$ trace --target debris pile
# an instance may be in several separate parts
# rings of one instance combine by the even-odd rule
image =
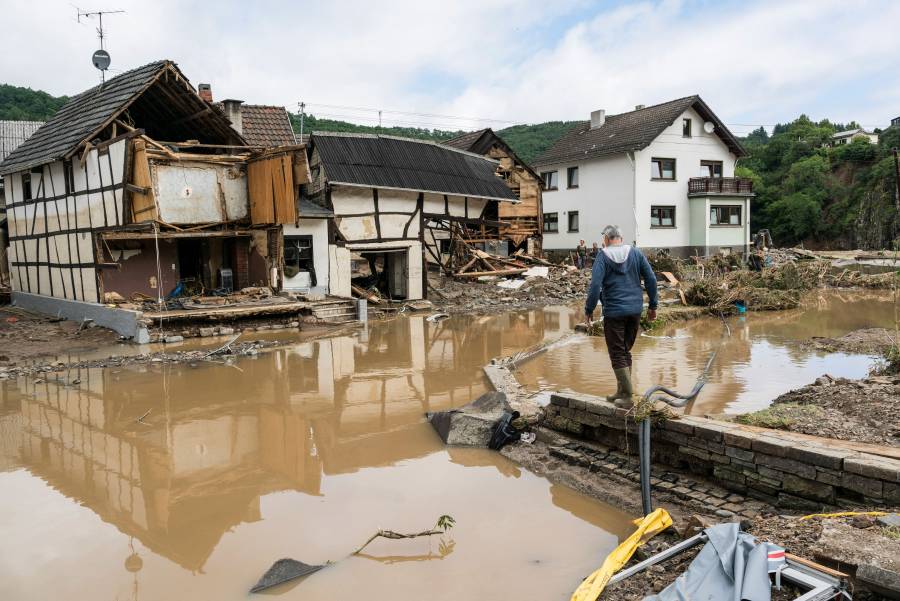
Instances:
[[[685,297],[689,304],[707,307],[716,312],[732,312],[742,307],[755,310],[778,310],[795,308],[799,305],[804,293],[825,283],[829,263],[817,262],[789,262],[757,272],[746,270],[728,272],[721,276],[698,279],[689,284],[685,291]]]

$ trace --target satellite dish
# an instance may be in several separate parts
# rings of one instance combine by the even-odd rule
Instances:
[[[102,49],[101,49],[94,52],[92,56],[92,62],[94,67],[99,70],[103,71],[107,70],[110,65],[111,60],[110,56],[108,52]]]
[[[715,127],[714,123],[710,121],[706,121],[703,125],[703,128],[706,133],[711,134],[714,132]]]

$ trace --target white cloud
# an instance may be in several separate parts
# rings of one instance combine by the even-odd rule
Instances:
[[[900,111],[898,77],[900,3],[890,0],[849,3],[829,0],[790,2],[640,2],[611,7],[582,0],[559,2],[492,0],[362,2],[141,2],[122,0],[101,7],[128,11],[105,18],[114,68],[126,69],[163,57],[175,59],[193,83],[211,82],[216,96],[287,105],[293,111],[298,101],[489,117],[519,121],[586,118],[591,109],[604,108],[614,112],[699,92],[728,123],[774,123],[806,112],[816,118],[881,123]],[[77,25],[70,3],[7,1],[5,13],[5,47],[18,49],[0,56],[0,81],[44,89],[55,94],[76,93],[97,81],[88,57],[98,44],[91,25]],[[450,125],[449,119],[394,115],[395,119]],[[318,113],[355,114],[345,109],[310,107]]]

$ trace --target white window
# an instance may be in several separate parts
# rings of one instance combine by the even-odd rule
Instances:
[[[710,206],[710,225],[741,225],[742,221],[742,207],[738,205],[725,205],[715,206]]]

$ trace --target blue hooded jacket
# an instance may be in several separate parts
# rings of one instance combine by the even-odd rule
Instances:
[[[646,257],[635,247],[628,245],[618,245],[604,248],[596,257],[592,271],[592,278],[585,307],[586,314],[592,314],[598,302],[601,301],[603,317],[619,317],[640,314],[643,308],[643,291],[641,287],[642,278],[649,298],[649,309],[656,309],[658,305],[657,281]]]

